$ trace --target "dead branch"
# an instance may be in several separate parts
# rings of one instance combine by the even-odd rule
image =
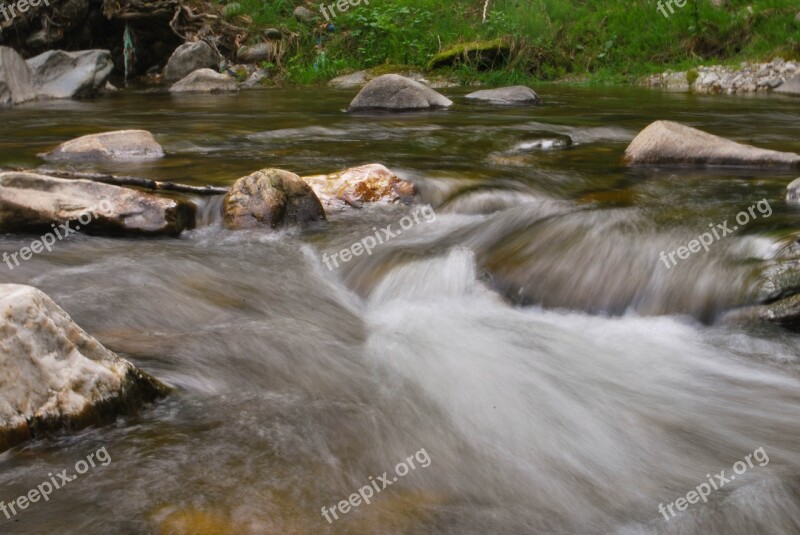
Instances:
[[[41,168],[33,170],[17,168],[12,171],[19,172],[28,172],[52,176],[57,178],[77,180],[82,179],[102,183],[120,186],[131,186],[153,191],[167,191],[207,196],[223,195],[228,193],[230,188],[210,186],[194,186],[170,182],[163,182],[139,177],[114,175],[98,173],[69,171],[54,169]]]

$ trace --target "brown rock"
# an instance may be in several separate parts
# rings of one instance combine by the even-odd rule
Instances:
[[[265,226],[275,228],[290,224],[304,225],[312,222],[325,220],[325,213],[321,203],[310,186],[298,176],[290,172],[278,169],[264,169],[239,179],[233,186],[224,199],[223,210],[225,225],[231,229],[245,229]]]
[[[412,183],[402,180],[386,167],[380,164],[370,164],[348,169],[335,174],[303,177],[304,181],[310,185],[324,204],[330,205],[342,202],[349,204],[356,204],[377,202],[392,203],[409,199],[417,193],[415,187]]]

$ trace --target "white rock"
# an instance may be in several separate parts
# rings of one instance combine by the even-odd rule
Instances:
[[[108,350],[74,323],[67,314],[44,293],[33,287],[10,284],[0,284],[0,363],[3,373],[0,383],[0,450],[37,435],[39,431],[68,426],[78,427],[99,422],[131,403],[153,400],[167,390],[162,384],[138,370],[131,364]]]

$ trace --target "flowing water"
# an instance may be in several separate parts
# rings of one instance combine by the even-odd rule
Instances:
[[[771,149],[800,151],[800,101],[775,97],[713,97],[630,89],[582,89],[545,86],[543,107],[509,109],[466,104],[462,90],[447,91],[459,105],[451,111],[393,116],[343,114],[352,92],[321,89],[255,91],[233,96],[176,98],[144,89],[91,101],[39,103],[1,111],[0,168],[41,166],[36,155],[69,138],[104,130],[141,127],[153,131],[169,155],[163,161],[90,167],[99,170],[195,184],[224,185],[266,166],[312,175],[377,161],[418,184],[421,202],[435,211],[374,250],[330,271],[323,259],[391,224],[395,230],[414,207],[372,206],[332,216],[327,224],[304,231],[228,232],[219,226],[219,199],[198,199],[200,227],[176,239],[114,239],[75,235],[12,271],[2,265],[0,280],[37,286],[54,298],[88,333],[176,389],[171,397],[115,424],[28,444],[0,455],[0,499],[9,502],[104,446],[111,460],[1,523],[3,534],[309,534],[315,533],[581,534],[792,534],[800,532],[800,343],[796,335],[776,328],[726,322],[724,312],[793,290],[797,282],[764,285],[765,275],[793,265],[800,212],[782,201],[792,172],[625,167],[620,162],[626,144],[651,120],[672,119]],[[743,228],[668,269],[660,257],[764,200]],[[330,524],[322,513],[416,455],[416,469]],[[731,481],[668,521],[660,511],[723,470]],[[733,465],[761,447],[765,455],[733,480]],[[0,235],[0,251],[15,252],[33,237]]]

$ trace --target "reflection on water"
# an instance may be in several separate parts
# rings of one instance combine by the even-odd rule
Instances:
[[[412,229],[331,272],[321,259],[406,216],[409,207],[370,207],[337,215],[314,231],[227,232],[218,225],[219,198],[202,200],[199,228],[175,240],[111,239],[74,235],[50,255],[39,255],[14,271],[0,270],[0,279],[41,287],[101,342],[177,388],[176,395],[134,418],[121,419],[114,425],[31,444],[0,455],[0,500],[10,501],[103,446],[114,461],[77,480],[46,503],[33,504],[11,522],[0,517],[3,534],[226,533],[698,533],[797,533],[800,528],[800,381],[797,337],[776,329],[735,327],[714,323],[722,310],[753,301],[761,290],[760,273],[774,262],[780,243],[797,228],[798,212],[781,202],[792,173],[623,168],[619,160],[628,141],[652,119],[671,118],[770,148],[795,151],[800,132],[797,109],[781,99],[705,97],[637,90],[592,90],[544,87],[544,107],[518,109],[483,107],[460,100],[453,111],[399,116],[353,116],[341,113],[352,93],[317,89],[258,91],[234,96],[175,98],[168,95],[121,94],[90,102],[43,103],[2,111],[0,167],[39,165],[36,154],[74,136],[106,129],[143,128],[153,131],[169,155],[161,162],[105,165],[102,170],[196,184],[226,184],[264,166],[282,167],[305,175],[378,161],[420,184],[421,202],[433,204],[437,220]],[[768,198],[775,212],[668,271],[658,257],[763,198]],[[398,461],[424,448],[434,461],[330,525],[319,512],[361,488],[368,476],[393,471]],[[762,446],[771,463],[748,472],[668,522],[657,510]],[[0,251],[13,251],[31,242],[28,237],[1,236]],[[537,140],[567,140],[570,146],[536,147]]]

